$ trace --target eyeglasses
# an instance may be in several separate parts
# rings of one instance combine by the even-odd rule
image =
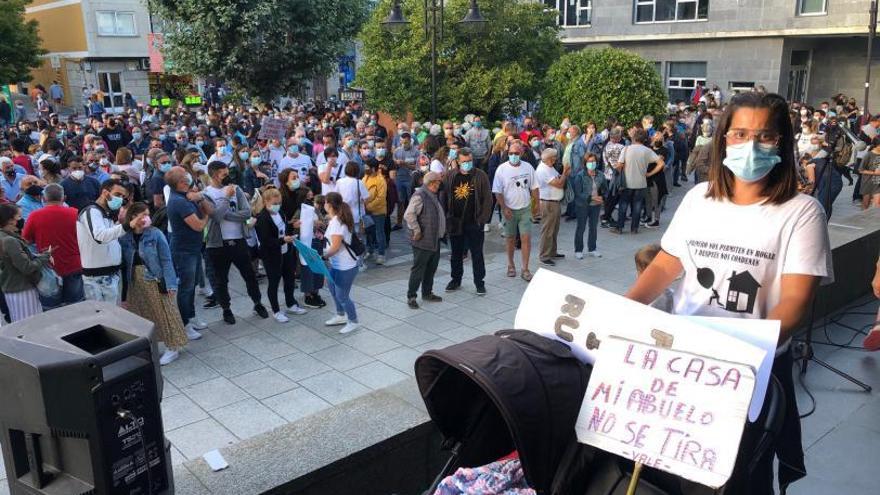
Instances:
[[[740,144],[748,141],[755,140],[762,144],[777,144],[780,136],[778,132],[766,130],[751,131],[747,129],[731,129],[724,134],[729,144]]]

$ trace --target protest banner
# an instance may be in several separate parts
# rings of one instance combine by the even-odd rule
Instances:
[[[261,127],[258,135],[258,139],[277,139],[284,141],[286,134],[288,123],[288,121],[284,119],[279,119],[266,116],[261,119]]]
[[[298,239],[294,239],[294,243],[301,257],[312,272],[313,274],[322,275],[331,283],[333,283],[331,275],[324,261],[315,249],[305,244]]]
[[[754,372],[750,366],[645,344],[615,336],[606,336],[599,351],[600,359],[596,360],[576,425],[578,441],[635,461],[638,471],[642,465],[659,469],[714,488],[724,485],[733,471],[755,382]]]

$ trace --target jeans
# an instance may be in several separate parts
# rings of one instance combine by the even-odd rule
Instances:
[[[372,218],[374,225],[366,229],[366,235],[368,252],[372,253],[376,250],[380,256],[384,256],[386,248],[385,227],[386,216],[383,214],[379,214],[375,215],[372,214],[368,215]]]
[[[57,308],[66,305],[84,301],[84,290],[83,279],[81,273],[67,275],[62,277],[61,291],[55,297],[46,297],[40,296],[42,307],[46,310]]]
[[[479,288],[484,286],[485,268],[483,249],[484,240],[485,236],[483,226],[478,224],[463,224],[461,235],[450,235],[451,261],[451,277],[452,281],[460,284],[463,276],[463,256],[466,251],[470,251],[475,286]]]
[[[278,313],[280,309],[278,301],[278,287],[283,278],[283,287],[286,307],[291,307],[298,304],[294,296],[295,282],[296,256],[293,249],[289,248],[287,252],[283,254],[279,252],[266,257],[262,259],[268,281],[267,294],[273,313]]]
[[[621,189],[619,193],[617,228],[623,232],[628,209],[632,204],[631,223],[631,230],[633,233],[638,232],[639,223],[644,206],[646,188],[640,189]]]
[[[592,252],[596,250],[597,230],[600,212],[602,211],[602,205],[591,205],[583,206],[577,205],[575,208],[577,223],[574,239],[575,245],[575,252],[583,253],[584,245],[583,237],[586,227],[589,226],[588,235],[587,248],[588,252]]]
[[[118,304],[120,290],[120,274],[113,275],[91,276],[82,275],[84,293],[85,299],[95,301],[101,301],[113,304]]]
[[[334,300],[336,308],[336,314],[341,316],[345,314],[350,322],[357,323],[357,314],[355,305],[350,296],[351,289],[355,278],[360,269],[356,266],[347,270],[339,270],[331,267],[330,272],[333,282],[329,284],[329,290]]]
[[[816,197],[822,205],[825,210],[827,219],[830,219],[833,211],[833,205],[835,200],[842,190],[843,186],[842,174],[832,171],[830,181],[830,192],[828,186],[828,181],[825,177],[817,178],[818,185]]]
[[[255,306],[261,304],[261,294],[251,260],[250,250],[245,239],[237,239],[233,240],[224,240],[224,246],[216,248],[208,248],[208,255],[213,267],[215,284],[214,288],[216,300],[224,310],[230,309],[230,299],[228,287],[229,271],[232,265],[236,267],[246,284],[247,292]]]
[[[195,317],[195,309],[194,302],[195,298],[196,276],[202,260],[202,254],[199,252],[194,252],[178,251],[172,250],[172,259],[178,278],[178,289],[176,297],[179,311],[184,325],[188,324],[190,320]]]
[[[421,287],[423,297],[433,293],[433,289],[434,275],[439,264],[440,254],[440,250],[432,251],[413,247],[413,264],[409,279],[407,298],[415,298],[419,287]]]
[[[413,189],[411,182],[402,183],[400,182],[396,182],[396,186],[398,197],[398,213],[401,214],[406,208],[412,195]]]

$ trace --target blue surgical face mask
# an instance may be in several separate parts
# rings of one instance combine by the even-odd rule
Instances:
[[[107,203],[110,210],[115,211],[119,210],[123,204],[123,197],[111,196]]]
[[[262,158],[258,156],[250,158],[250,161],[252,165],[257,166],[261,164],[262,162]]]
[[[737,177],[746,182],[756,182],[767,176],[777,164],[781,162],[781,158],[778,154],[777,146],[768,144],[761,144],[754,141],[750,141],[740,144],[726,146],[726,156],[722,162]]]
[[[204,141],[196,141],[195,143],[197,147],[202,148],[204,145],[205,144]]]
[[[376,150],[376,154],[377,158],[382,159],[386,154],[386,149],[384,148],[377,148]]]
[[[288,182],[288,186],[290,190],[295,190],[299,189],[301,185],[299,179],[296,179]]]
[[[131,134],[134,140],[140,140],[142,136],[143,135],[139,132],[135,132]]]
[[[515,166],[519,165],[520,161],[520,156],[518,155],[509,155],[508,159],[511,164]]]
[[[596,169],[596,162],[594,162],[590,161],[592,162],[587,162],[587,169],[591,171]]]
[[[172,168],[172,164],[169,162],[165,163],[160,163],[159,165],[159,169],[162,173],[166,173],[167,172]]]
[[[457,158],[458,154],[458,150],[456,149],[452,149],[449,151],[448,158],[453,160]]]
[[[465,172],[470,172],[473,168],[473,162],[471,161],[467,161],[466,162],[462,162],[459,166],[462,171]]]
[[[298,153],[299,151],[299,146],[297,145],[291,145],[290,147],[289,145],[288,152],[291,153]]]
[[[348,148],[354,147],[356,143],[355,140],[351,139],[350,139],[346,141],[346,147],[350,147]]]
[[[268,205],[267,208],[270,212],[274,213],[278,213],[280,210],[281,205],[279,204],[275,204],[273,205]]]
[[[161,133],[159,134],[158,135],[158,139],[161,140],[165,140],[166,138],[166,134]]]
[[[241,152],[239,152],[238,155],[241,160],[246,160],[249,158],[250,154],[249,152],[245,151]]]

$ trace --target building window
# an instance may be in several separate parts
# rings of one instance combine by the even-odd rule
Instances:
[[[698,84],[705,87],[706,82],[707,62],[667,62],[668,72],[667,85],[669,97],[669,101],[674,102],[680,100],[689,101],[694,89]]]
[[[564,27],[587,26],[591,25],[592,0],[543,0],[544,4],[550,9],[558,10],[559,15],[558,20],[558,24]]]
[[[98,30],[98,34],[102,36],[136,36],[134,12],[102,11],[96,11]]]
[[[798,15],[803,16],[818,15],[822,15],[826,14],[826,0],[798,0]]]
[[[728,85],[730,92],[734,94],[753,91],[755,87],[755,81],[730,81]]]
[[[635,23],[682,22],[704,20],[708,18],[708,12],[709,0],[635,0]],[[812,0],[800,0],[803,1],[814,1]]]

